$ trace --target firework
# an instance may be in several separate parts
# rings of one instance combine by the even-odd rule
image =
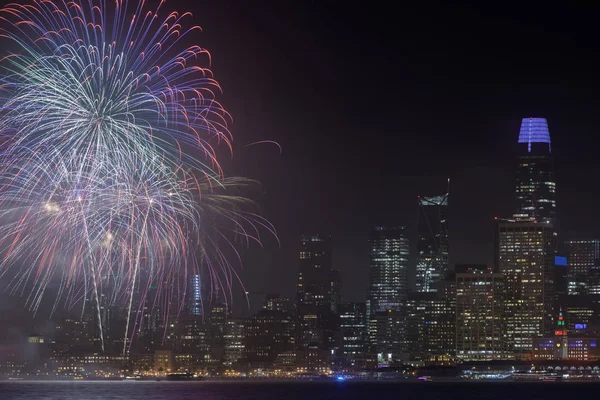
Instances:
[[[0,35],[14,51],[2,59],[0,89],[0,233],[3,255],[0,272],[14,271],[10,289],[27,295],[29,307],[37,311],[50,280],[60,279],[61,285],[54,302],[55,309],[62,300],[71,305],[89,298],[94,302],[100,319],[100,297],[112,304],[125,303],[129,311],[125,337],[132,333],[148,289],[155,284],[177,313],[181,308],[188,275],[206,267],[211,284],[229,290],[237,277],[220,244],[236,249],[219,227],[250,240],[259,240],[259,229],[263,227],[274,233],[270,224],[256,214],[247,212],[248,199],[231,194],[231,189],[246,186],[250,181],[224,178],[214,145],[222,143],[231,151],[230,117],[215,97],[221,89],[208,68],[210,53],[198,46],[182,46],[182,39],[200,27],[182,28],[192,14],[162,13],[163,1],[156,10],[147,10],[144,2],[91,0],[87,1],[34,0],[26,4],[10,4],[0,11],[0,17],[10,28],[0,30]]]

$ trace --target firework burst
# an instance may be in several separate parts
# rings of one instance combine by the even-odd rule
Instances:
[[[183,46],[181,39],[200,27],[182,28],[192,14],[162,13],[163,1],[156,10],[147,10],[144,2],[92,0],[86,1],[35,0],[21,4],[13,3],[0,10],[0,17],[9,28],[0,30],[0,36],[15,50],[1,60],[0,105],[0,235],[3,252],[0,273],[15,270],[10,288],[16,292],[31,288],[27,295],[30,307],[37,311],[49,282],[59,277],[61,284],[54,308],[63,300],[69,305],[88,298],[95,302],[100,325],[100,296],[113,304],[124,302],[129,309],[125,336],[130,335],[149,287],[157,284],[179,311],[185,294],[187,275],[206,267],[211,284],[229,289],[237,276],[220,243],[234,249],[229,232],[258,242],[260,227],[274,233],[272,226],[259,215],[247,212],[248,199],[231,194],[231,189],[247,185],[251,181],[224,178],[214,145],[222,143],[231,151],[230,117],[215,97],[221,89],[206,66],[210,61],[209,52],[198,46]]]

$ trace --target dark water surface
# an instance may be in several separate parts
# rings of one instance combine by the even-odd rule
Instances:
[[[173,400],[221,400],[262,399],[311,400],[325,399],[340,400],[365,399],[397,399],[401,400],[452,399],[518,400],[551,399],[571,400],[585,398],[595,398],[600,392],[600,384],[580,383],[531,383],[493,382],[437,383],[433,382],[407,383],[325,382],[320,383],[232,382],[89,382],[82,381],[67,382],[0,382],[0,400],[110,400],[114,399]]]

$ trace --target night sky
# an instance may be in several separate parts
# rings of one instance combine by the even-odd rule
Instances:
[[[528,6],[505,3],[450,5],[432,2],[384,7],[381,3],[259,1],[246,2],[230,1],[200,2],[195,15],[204,29],[200,42],[213,54],[213,69],[224,89],[223,100],[235,118],[233,128],[237,143],[233,172],[261,180],[264,186],[263,212],[278,228],[282,248],[267,238],[264,249],[251,252],[245,264],[247,290],[294,294],[299,234],[316,232],[333,234],[335,267],[343,271],[345,301],[364,300],[368,266],[368,230],[374,225],[406,225],[413,234],[417,211],[417,195],[434,195],[445,191],[447,177],[451,177],[450,218],[450,262],[493,263],[493,215],[509,216],[513,211],[516,142],[522,117],[534,116],[548,118],[556,164],[559,214],[564,238],[568,232],[598,233],[597,184],[600,166],[597,160],[599,92],[599,52],[595,19],[598,9]],[[282,154],[273,146],[243,148],[245,144],[265,139],[276,140],[283,148]]]
[[[304,233],[332,234],[334,241],[334,267],[342,270],[344,301],[364,301],[368,267],[368,232],[373,225],[406,225],[413,241],[417,210],[417,195],[435,195],[445,192],[447,179],[451,177],[450,218],[450,263],[493,263],[493,216],[509,216],[513,211],[516,142],[522,117],[547,117],[551,133],[557,180],[559,218],[564,236],[572,231],[599,235],[598,179],[600,166],[597,155],[600,100],[600,64],[596,9],[527,5],[509,2],[452,6],[434,2],[391,3],[326,1],[222,0],[190,2],[169,0],[165,8],[190,9],[204,30],[194,41],[212,52],[212,68],[224,91],[220,99],[233,116],[234,158],[224,163],[230,175],[240,175],[262,181],[264,194],[259,199],[264,215],[277,227],[281,246],[265,232],[263,249],[254,245],[244,256],[243,279],[248,291],[294,295],[298,261],[299,236]],[[262,140],[274,140],[282,146],[283,153],[273,144],[244,146]],[[256,307],[262,296],[251,295]],[[241,313],[241,302],[233,306]]]

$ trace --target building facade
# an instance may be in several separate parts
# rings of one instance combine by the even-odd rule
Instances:
[[[597,269],[600,269],[599,260],[600,262],[600,240],[596,239],[590,240],[570,240],[566,241],[567,257],[567,289],[569,295],[577,295],[600,294],[600,287],[595,277]]]
[[[533,338],[542,337],[552,330],[553,323],[554,293],[554,279],[555,235],[553,226],[549,221],[542,222],[509,220],[497,221],[496,255],[499,272],[503,274],[505,283],[505,325],[507,350],[518,357],[530,354]]]
[[[404,227],[395,227],[391,228],[381,227],[376,227],[371,230],[369,241],[370,251],[369,284],[367,295],[367,311],[369,315],[379,312],[391,310],[400,310],[406,298],[408,291],[408,279],[409,243],[404,231]]]
[[[367,315],[365,303],[344,303],[339,306],[339,325],[340,354],[343,366],[351,367],[355,367],[367,349]]]
[[[568,331],[575,336],[592,337],[600,337],[600,296],[596,295],[573,295],[571,296],[566,296],[564,303],[561,305],[567,324]]]
[[[200,273],[193,273],[187,277],[186,305],[186,313],[190,315],[198,316],[202,316],[203,314],[202,281]]]
[[[408,360],[408,356],[405,355],[405,316],[400,311],[392,310],[376,312],[369,317],[368,331],[369,339],[369,352],[376,355],[378,367],[387,367],[395,362]]]
[[[416,292],[436,292],[436,283],[444,278],[448,270],[448,253],[449,249],[448,236],[448,201],[449,193],[443,195],[432,197],[419,197],[418,202],[418,217],[417,224],[418,230],[417,253],[416,278]]]
[[[295,337],[293,316],[286,311],[274,309],[269,309],[265,307],[261,310],[245,323],[245,345],[244,347],[245,357],[251,366],[263,368],[270,367],[276,359],[279,354],[294,350]]]
[[[545,118],[523,118],[521,126],[518,141],[519,150],[516,188],[517,210],[514,215],[514,219],[529,219],[533,218],[540,222],[548,221],[556,225],[556,189],[550,136],[547,122]]]
[[[456,275],[456,353],[457,359],[468,362],[473,361],[486,361],[505,358],[504,333],[504,280],[502,274],[494,272],[492,267],[484,265],[457,265],[455,269]]]
[[[339,274],[332,270],[332,248],[331,237],[314,236],[301,236],[300,263],[297,286],[297,322],[296,327],[297,331],[296,342],[299,349],[317,346],[321,349],[330,350],[334,345],[334,335],[336,320],[334,308],[339,300],[340,287]]]
[[[245,334],[245,329],[247,321],[243,319],[230,319],[225,322],[224,335],[225,350],[224,359],[224,365],[228,367],[234,366],[244,357],[245,345],[246,341]]]
[[[422,292],[410,293],[407,300],[405,325],[406,323],[406,350],[409,354],[410,360],[430,364],[453,364],[455,360],[455,353],[456,319],[455,312],[456,308],[454,291],[441,288],[439,292]]]

